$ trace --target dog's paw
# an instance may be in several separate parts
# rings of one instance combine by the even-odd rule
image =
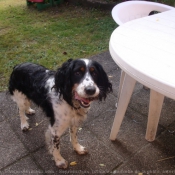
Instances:
[[[21,122],[21,130],[23,131],[27,131],[29,128],[29,124],[26,120],[25,122]]]
[[[22,116],[21,119],[21,130],[23,131],[27,131],[29,128],[29,123],[27,121],[29,118],[26,116]]]
[[[34,110],[30,108],[26,111],[26,114],[31,115],[35,114],[35,110]]]
[[[56,166],[61,169],[66,169],[68,166],[68,162],[64,159],[60,161],[56,161]]]
[[[89,153],[88,152],[87,148],[82,146],[79,144],[73,149],[79,154],[82,155]]]
[[[28,122],[24,123],[21,123],[21,130],[25,132],[25,131],[29,130],[29,126]]]

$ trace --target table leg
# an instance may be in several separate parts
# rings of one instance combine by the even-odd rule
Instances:
[[[129,76],[128,74],[124,73],[124,76],[123,83],[121,82],[119,83],[122,83],[120,96],[119,95],[119,100],[118,105],[115,116],[113,124],[111,131],[110,138],[111,140],[115,140],[117,135],[123,119],[128,105],[133,91],[135,86],[136,80]]]
[[[147,127],[146,136],[146,140],[150,141],[154,141],[155,139],[156,134],[159,120],[161,111],[164,98],[164,95],[161,94],[153,90],[151,90],[150,94],[150,98],[149,111]]]

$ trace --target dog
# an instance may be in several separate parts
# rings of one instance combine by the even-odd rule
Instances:
[[[64,169],[68,167],[68,162],[61,156],[60,151],[60,140],[61,136],[69,127],[71,142],[75,151],[79,154],[84,154],[88,153],[87,149],[78,143],[77,136],[77,129],[84,120],[85,120],[92,101],[97,100],[101,101],[106,99],[108,93],[112,92],[112,85],[109,81],[108,77],[103,68],[98,62],[87,59],[76,59],[78,60],[69,59],[68,61],[62,64],[62,66],[55,71],[50,70],[40,65],[31,63],[23,63],[15,66],[11,74],[9,82],[9,91],[13,99],[17,104],[19,110],[19,114],[21,122],[21,128],[24,132],[29,129],[28,119],[26,114],[34,114],[35,112],[30,106],[30,102],[33,101],[34,103],[42,108],[46,115],[46,116],[50,118],[50,123],[47,131],[46,132],[46,140],[48,147],[49,151],[53,156],[57,167]]]

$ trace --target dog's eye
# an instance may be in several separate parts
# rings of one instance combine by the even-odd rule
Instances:
[[[94,67],[90,67],[90,69],[89,69],[92,76],[94,77],[98,76],[97,75],[96,71]]]

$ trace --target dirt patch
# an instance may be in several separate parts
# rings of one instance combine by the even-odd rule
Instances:
[[[0,36],[7,34],[10,30],[10,28],[0,28]]]

